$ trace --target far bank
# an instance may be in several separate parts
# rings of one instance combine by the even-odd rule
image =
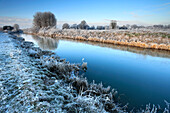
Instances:
[[[151,49],[165,50],[169,51],[170,49],[170,34],[167,32],[162,31],[144,30],[84,30],[68,29],[60,30],[53,28],[42,28],[36,32],[30,29],[25,29],[24,32],[26,34],[37,35],[46,36],[54,38],[63,38],[70,39],[87,41],[104,43],[108,44],[121,45],[136,47]]]

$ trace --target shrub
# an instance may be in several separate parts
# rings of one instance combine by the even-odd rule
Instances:
[[[71,26],[67,23],[64,23],[62,27],[62,29],[69,29],[70,27]]]
[[[82,22],[78,25],[79,29],[88,29],[89,26],[87,24],[85,20],[82,20],[84,21],[80,21]]]
[[[73,26],[72,24],[70,28],[73,29],[78,29],[78,25],[77,24],[73,24]]]
[[[15,31],[19,31],[19,25],[18,24],[14,24],[13,28],[14,28]]]
[[[14,29],[12,26],[3,26],[3,30],[9,30],[10,31]]]
[[[96,30],[97,29],[100,30],[104,30],[106,28],[103,26],[97,26]]]

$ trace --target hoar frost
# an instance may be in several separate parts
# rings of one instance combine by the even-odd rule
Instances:
[[[48,51],[42,51],[40,48],[34,47],[33,43],[24,41],[23,37],[15,37],[17,36],[1,33],[0,34],[0,52],[0,74],[1,72],[0,81],[0,112],[56,112],[61,112],[65,113],[70,112],[91,112],[95,113],[116,112],[126,112],[127,105],[123,106],[120,106],[116,99],[117,91],[109,87],[105,88],[103,87],[102,83],[96,84],[95,82],[91,83],[88,82],[87,79],[79,75],[79,71],[87,70],[87,64],[83,59],[82,65],[78,64],[71,64],[65,60],[61,59],[52,52]],[[138,112],[154,112],[158,111],[160,107],[153,106],[152,108],[148,104],[144,110]],[[169,113],[169,104],[166,100],[167,108],[164,109],[164,112]]]

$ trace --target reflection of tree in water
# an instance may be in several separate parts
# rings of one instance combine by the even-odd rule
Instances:
[[[37,43],[40,48],[44,50],[53,50],[57,49],[59,41],[60,40],[50,38],[37,36],[34,35],[32,36],[33,38]]]

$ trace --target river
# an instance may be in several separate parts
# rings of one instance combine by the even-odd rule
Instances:
[[[46,37],[35,36],[23,34],[19,35],[27,40],[25,41],[30,41],[41,48],[45,50],[49,50],[55,52],[60,58],[64,58],[68,61],[72,63],[81,63],[83,58],[87,64],[88,68],[84,75],[88,80],[92,82],[94,80],[98,83],[102,82],[104,86],[110,86],[118,90],[121,103],[125,104],[129,102],[129,106],[132,110],[133,107],[138,108],[143,106],[149,103],[157,105],[165,106],[164,100],[170,101],[170,52],[168,51],[145,49],[138,48],[122,46],[107,44],[87,42],[77,41],[73,40],[59,39],[54,39]]]

